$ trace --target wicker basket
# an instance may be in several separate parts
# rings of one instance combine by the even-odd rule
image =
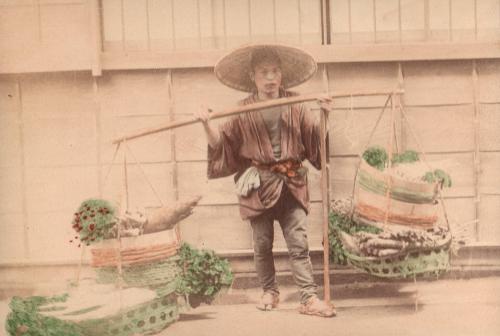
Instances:
[[[450,263],[450,249],[452,237],[450,233],[438,246],[430,248],[418,250],[410,250],[403,253],[393,255],[385,257],[367,257],[356,255],[346,250],[344,252],[350,264],[355,267],[375,276],[383,278],[398,278],[419,275],[432,275],[436,276],[448,270]]]
[[[180,240],[174,229],[132,237],[125,237],[121,238],[121,262],[122,266],[138,265],[145,264],[152,262],[164,260],[177,254],[177,251],[180,246]],[[90,264],[94,267],[117,267],[120,257],[118,240],[114,239],[109,239],[98,243],[91,249],[92,259]]]
[[[389,175],[370,166],[363,160],[361,163],[357,177],[354,193],[354,211],[356,215],[371,221],[410,226],[416,228],[426,229],[434,226],[438,219],[437,184],[431,184],[423,182],[417,182],[407,181],[401,178]]]
[[[143,334],[153,334],[159,332],[177,320],[179,316],[179,309],[175,295],[160,297],[127,307],[108,315],[104,311],[100,317],[86,318],[85,315],[89,312],[100,309],[101,306],[88,302],[88,308],[77,311],[71,311],[66,305],[67,298],[62,297],[44,298],[49,304],[40,304],[40,297],[36,297],[23,299],[19,298],[13,298],[11,304],[11,312],[7,318],[7,329],[14,335],[19,328],[25,328],[28,334],[68,336],[107,336],[116,335],[125,336]]]

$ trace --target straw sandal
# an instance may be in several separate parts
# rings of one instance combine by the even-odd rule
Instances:
[[[265,291],[262,296],[260,304],[256,307],[260,310],[266,311],[270,311],[277,308],[279,303],[279,294],[269,291]]]
[[[336,312],[335,308],[332,304],[328,304],[321,300],[317,296],[313,296],[305,303],[300,305],[299,310],[301,314],[311,315],[323,317],[332,317],[336,316]]]

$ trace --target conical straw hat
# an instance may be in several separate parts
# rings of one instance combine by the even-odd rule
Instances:
[[[251,60],[253,52],[257,50],[263,50],[268,49],[279,57],[281,62],[282,81],[282,85],[285,89],[296,86],[306,81],[313,76],[317,69],[317,64],[311,55],[300,49],[289,46],[273,44],[260,44],[256,45],[249,45],[238,48],[221,58],[216,64],[214,70],[216,77],[224,84],[232,88],[242,91],[249,92],[254,91],[255,87],[249,75],[251,68]]]

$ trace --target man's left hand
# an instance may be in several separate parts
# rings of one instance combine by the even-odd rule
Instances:
[[[317,102],[320,107],[321,110],[326,110],[324,111],[331,112],[333,109],[333,99],[329,97],[322,97],[317,99]]]

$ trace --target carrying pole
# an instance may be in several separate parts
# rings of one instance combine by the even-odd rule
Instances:
[[[210,113],[210,120],[215,119],[232,116],[251,111],[286,105],[294,104],[328,98],[342,98],[347,97],[376,96],[394,94],[404,94],[403,90],[397,91],[370,91],[327,93],[315,93],[281,98],[250,104],[216,112]],[[113,140],[113,144],[117,144],[126,141],[153,134],[180,127],[186,126],[200,122],[199,118],[193,118],[182,121],[178,121],[172,122],[160,127],[145,129]]]

